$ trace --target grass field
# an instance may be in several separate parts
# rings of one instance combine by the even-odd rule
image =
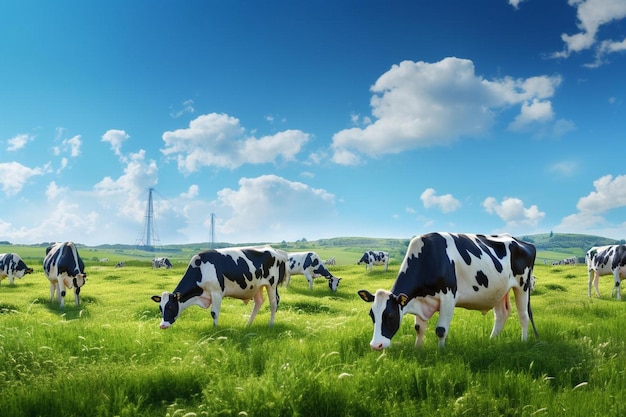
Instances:
[[[415,349],[411,317],[407,317],[389,349],[379,353],[369,349],[372,328],[368,305],[356,296],[357,289],[391,288],[399,265],[395,262],[386,273],[379,266],[370,273],[350,262],[330,268],[334,275],[344,277],[337,293],[330,292],[324,279],[317,279],[311,292],[303,276],[293,276],[290,288],[280,288],[281,301],[274,328],[268,328],[269,310],[267,302],[251,327],[244,327],[253,305],[227,298],[222,305],[219,327],[213,328],[209,311],[190,306],[169,330],[160,330],[158,306],[149,297],[174,288],[184,272],[185,264],[176,262],[171,270],[153,270],[147,261],[134,260],[124,268],[114,268],[115,258],[109,263],[87,262],[88,280],[81,293],[83,303],[76,308],[68,295],[64,311],[49,302],[49,284],[37,264],[28,263],[37,270],[10,287],[7,278],[0,283],[0,416],[380,416],[384,415],[555,416],[623,416],[626,412],[626,327],[622,325],[626,304],[610,298],[612,277],[601,278],[602,298],[588,299],[585,266],[536,266],[537,285],[531,299],[540,338],[522,342],[515,311],[498,339],[489,340],[494,315],[456,309],[445,350],[438,349],[434,331],[436,317],[431,320],[423,348]],[[92,258],[90,252],[80,252],[84,259]]]

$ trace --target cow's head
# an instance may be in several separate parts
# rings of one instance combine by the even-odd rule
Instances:
[[[362,263],[370,263],[370,256],[368,252],[365,252],[362,256],[360,260],[356,263],[360,265]]]
[[[332,276],[327,278],[329,287],[332,290],[330,291],[336,292],[338,288],[341,278],[339,277]]]
[[[176,320],[179,314],[180,310],[180,293],[173,294],[169,292],[163,292],[161,296],[155,295],[150,298],[159,304],[159,308],[161,312],[162,316],[162,320],[160,324],[160,329],[166,329],[170,327]]]
[[[391,345],[391,339],[397,332],[400,326],[404,314],[403,309],[409,301],[408,296],[401,294],[397,296],[390,292],[385,290],[378,290],[374,296],[368,290],[361,290],[357,292],[364,301],[373,303],[369,313],[374,325],[374,330],[372,339],[370,343],[370,347],[375,350],[381,350]]]

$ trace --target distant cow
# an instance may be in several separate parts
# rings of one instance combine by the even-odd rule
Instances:
[[[214,326],[217,326],[222,299],[228,297],[240,299],[247,303],[250,299],[254,300],[254,307],[247,324],[251,325],[263,302],[263,288],[265,287],[269,300],[271,314],[269,323],[272,327],[279,300],[277,285],[285,281],[288,272],[287,267],[288,257],[286,252],[276,250],[269,246],[261,247],[229,248],[203,251],[192,257],[185,273],[173,292],[163,292],[161,296],[153,295],[152,300],[158,303],[162,314],[161,329],[169,328],[186,308],[194,304],[204,308],[210,307]]]
[[[118,262],[117,264],[116,262],[115,268],[118,268],[125,267],[125,262]]]
[[[385,265],[385,271],[388,271],[389,256],[388,252],[382,251],[370,251],[365,252],[361,258],[357,263],[358,264],[365,263],[366,269],[371,271],[374,265]]]
[[[0,255],[0,283],[5,277],[9,278],[10,285],[14,285],[14,278],[21,279],[25,274],[29,274],[33,272],[33,269],[28,267],[22,259],[17,253],[5,253]]]
[[[50,302],[54,299],[55,289],[57,292],[57,298],[61,308],[64,308],[64,299],[66,292],[66,288],[74,288],[75,300],[75,304],[79,306],[79,296],[82,286],[85,284],[87,275],[84,271],[84,264],[78,253],[76,246],[71,242],[60,242],[46,248],[46,255],[43,262],[44,273],[50,282]]]
[[[336,262],[335,257],[332,257],[330,258],[325,261],[325,265],[336,265]]]
[[[552,262],[552,266],[563,265],[576,265],[578,261],[577,257],[570,257],[561,260]]]
[[[591,297],[592,287],[592,281],[595,288],[596,295],[600,297],[599,286],[599,276],[612,274],[614,277],[614,288],[618,300],[621,300],[621,289],[620,291],[621,276],[626,275],[626,245],[609,245],[607,246],[593,247],[586,252],[586,260],[588,271],[588,297]]]
[[[510,313],[509,292],[513,290],[522,332],[522,340],[526,340],[529,319],[537,336],[530,306],[530,292],[534,284],[533,269],[536,253],[534,245],[516,239],[508,235],[482,235],[439,233],[433,233],[412,238],[395,282],[390,291],[379,289],[374,296],[365,289],[357,292],[365,302],[373,302],[370,312],[374,325],[374,333],[370,345],[372,349],[379,350],[390,346],[392,338],[398,330],[405,314],[415,314],[416,346],[420,346],[423,342],[426,323],[438,310],[439,315],[436,331],[440,347],[444,346],[455,307],[460,307],[485,313],[490,309],[494,310],[495,319],[491,337],[498,336]]]
[[[100,257],[99,262],[106,263],[104,262],[109,262],[109,258],[101,258]]]
[[[160,257],[158,258],[154,258],[152,261],[152,267],[155,268],[164,268],[169,269],[173,266],[167,257]]]
[[[311,290],[313,289],[313,279],[316,277],[322,276],[327,279],[329,288],[333,291],[337,291],[341,278],[333,276],[326,268],[317,253],[309,251],[310,252],[293,252],[288,254],[289,258],[289,276],[286,285],[289,285],[291,275],[304,275],[308,282]]]

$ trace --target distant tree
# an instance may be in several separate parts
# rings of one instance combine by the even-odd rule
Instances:
[[[553,236],[553,231],[550,231],[549,237],[552,238]]]

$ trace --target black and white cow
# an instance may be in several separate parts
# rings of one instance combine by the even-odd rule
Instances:
[[[43,262],[44,273],[50,282],[50,301],[53,302],[55,290],[57,293],[57,299],[62,309],[64,306],[64,299],[66,292],[66,288],[74,288],[75,300],[75,304],[79,306],[79,296],[82,286],[85,284],[87,275],[84,271],[85,269],[83,261],[79,255],[76,246],[71,242],[60,242],[46,248],[46,255]]]
[[[265,287],[269,299],[271,315],[269,323],[272,327],[279,300],[277,285],[284,282],[288,273],[287,268],[288,257],[286,252],[276,250],[269,246],[257,247],[229,248],[203,251],[192,257],[185,273],[173,292],[163,292],[161,296],[151,296],[152,300],[158,303],[162,314],[161,329],[166,329],[171,326],[183,311],[188,307],[195,304],[205,309],[210,306],[214,326],[217,326],[221,304],[224,297],[230,297],[243,300],[246,304],[251,298],[254,302],[254,307],[247,324],[251,325],[263,302],[263,288]]]
[[[621,289],[620,291],[621,276],[626,276],[626,245],[606,245],[608,246],[593,247],[586,252],[586,261],[588,269],[588,296],[591,297],[592,287],[592,281],[595,288],[596,294],[600,298],[599,285],[599,276],[612,274],[614,277],[614,289],[618,300],[621,300]]]
[[[382,251],[370,251],[365,251],[361,259],[356,263],[358,264],[365,263],[366,269],[371,271],[374,265],[385,265],[385,272],[388,270],[389,256],[388,252]]]
[[[455,307],[460,307],[485,313],[493,308],[495,319],[491,337],[499,335],[510,313],[509,293],[513,290],[522,332],[522,340],[526,340],[529,320],[532,324],[534,332],[538,336],[532,316],[530,305],[530,292],[534,284],[533,268],[537,251],[533,245],[516,239],[507,234],[486,236],[469,234],[432,233],[412,238],[396,280],[390,291],[379,289],[374,296],[365,289],[357,292],[365,302],[373,302],[370,312],[374,325],[374,333],[370,345],[372,349],[379,350],[390,346],[392,338],[398,330],[405,314],[415,314],[416,346],[422,346],[426,323],[438,310],[439,315],[436,331],[440,347],[444,347]]]
[[[322,276],[327,279],[329,288],[333,291],[337,291],[341,278],[333,276],[324,265],[317,253],[310,251],[305,252],[296,252],[288,253],[289,259],[289,276],[286,281],[286,286],[290,285],[290,275],[304,275],[308,282],[311,290],[313,289],[313,279],[316,277]]]
[[[172,265],[170,261],[167,257],[157,257],[159,258],[154,258],[152,261],[152,267],[155,268],[164,268],[169,269],[173,266]]]
[[[5,277],[9,278],[10,285],[14,285],[14,278],[21,279],[25,274],[29,274],[33,272],[33,269],[28,267],[22,259],[17,253],[5,253],[0,255],[0,283]]]

